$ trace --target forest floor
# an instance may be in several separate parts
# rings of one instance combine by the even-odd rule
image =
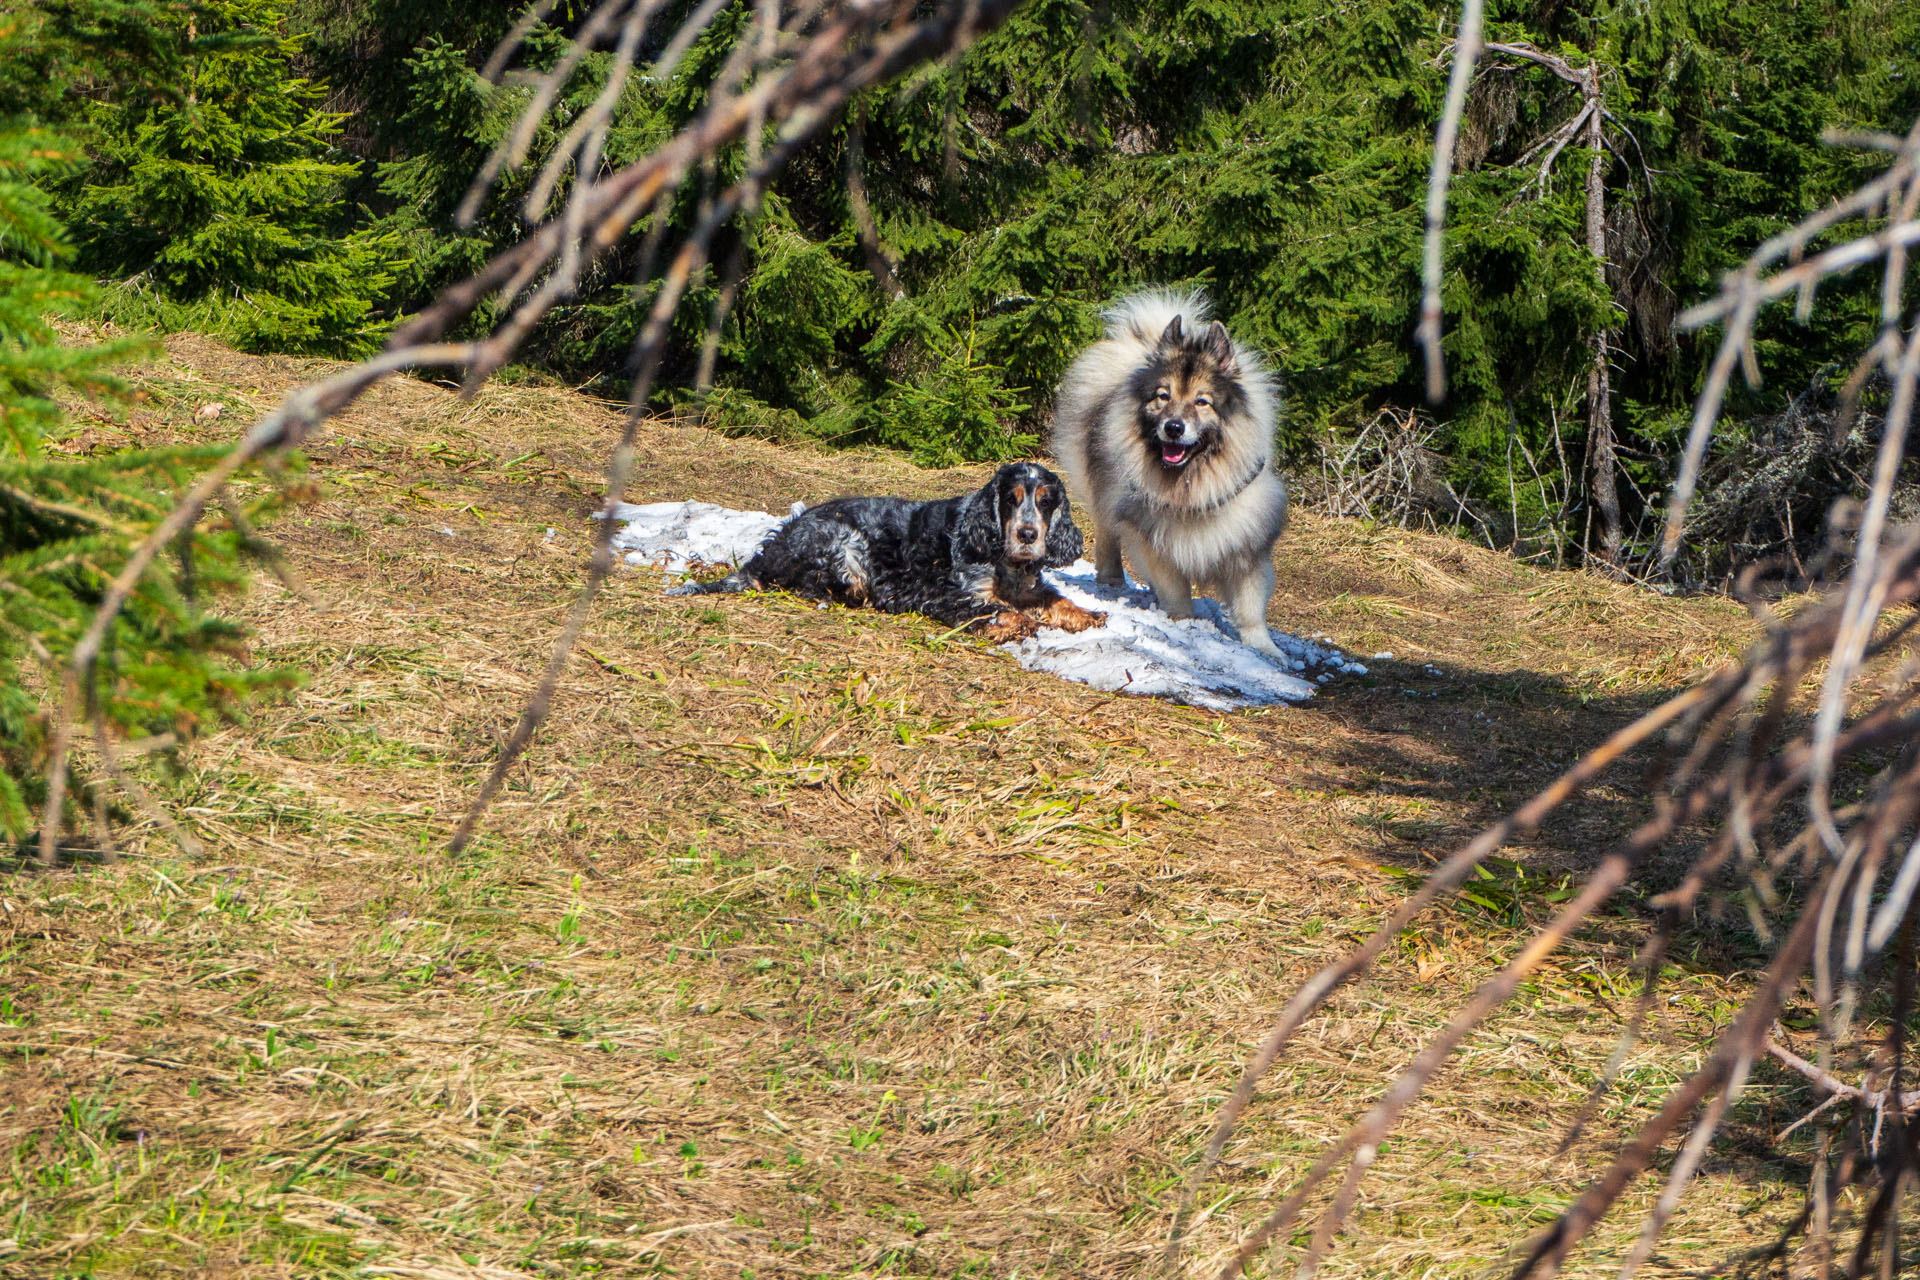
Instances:
[[[652,570],[618,572],[563,679],[555,712],[464,856],[442,848],[541,668],[578,584],[617,408],[551,386],[492,386],[468,403],[441,385],[399,380],[344,415],[309,454],[317,496],[274,527],[308,599],[267,580],[234,610],[256,629],[254,660],[297,668],[306,682],[148,776],[207,846],[197,858],[136,822],[114,856],[0,880],[0,1275],[521,1277],[609,1274],[1123,1276],[1154,1267],[1186,1175],[1253,1045],[1300,980],[1378,923],[1426,868],[1645,706],[1738,653],[1754,628],[1730,601],[1662,598],[1579,573],[1542,571],[1454,540],[1301,515],[1281,546],[1275,625],[1328,636],[1371,667],[1302,705],[1223,715],[1061,683],[926,622],[767,597],[670,599]],[[1582,1186],[1726,1021],[1760,952],[1743,925],[1704,916],[1687,927],[1654,1022],[1594,1124],[1565,1152],[1561,1137],[1614,1046],[1660,865],[1466,1042],[1382,1149],[1327,1276],[1488,1274]],[[1271,1075],[1205,1195],[1188,1265],[1215,1266],[1614,839],[1646,814],[1631,762],[1404,935],[1375,974],[1336,995]],[[1807,1180],[1809,1131],[1771,1141],[1811,1104],[1805,1086],[1761,1067],[1644,1275],[1716,1275],[1792,1215]],[[931,496],[974,486],[985,470],[918,471],[896,455],[778,447],[661,422],[645,428],[632,501],[694,498],[766,511],[859,489]],[[186,337],[138,378],[146,397],[126,415],[86,420],[69,450],[227,438],[324,362],[250,357]],[[1612,1275],[1658,1185],[1644,1178],[1576,1258],[1571,1274]],[[1299,1236],[1264,1255],[1254,1274],[1290,1272]]]

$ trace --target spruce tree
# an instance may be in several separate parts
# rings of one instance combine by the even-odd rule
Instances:
[[[79,146],[41,123],[60,101],[86,45],[66,45],[31,13],[0,25],[0,66],[38,65],[34,75],[0,76],[0,839],[16,843],[32,832],[44,800],[50,729],[69,656],[88,624],[107,583],[218,448],[170,448],[123,452],[88,452],[70,442],[60,405],[62,397],[111,398],[125,388],[112,371],[145,345],[134,338],[78,345],[62,341],[57,322],[97,312],[98,289],[64,267],[71,251],[43,184],[78,161]],[[235,710],[251,690],[286,681],[285,672],[248,670],[236,664],[244,632],[206,609],[206,603],[245,584],[242,533],[230,524],[181,542],[174,557],[149,569],[113,627],[81,711],[104,722],[110,735],[173,733],[179,739]]]
[[[1284,382],[1282,444],[1299,459],[1387,408],[1428,412],[1445,475],[1504,533],[1558,524],[1578,542],[1591,505],[1612,506],[1586,473],[1618,478],[1623,540],[1660,500],[1704,358],[1698,340],[1675,334],[1672,317],[1764,238],[1853,186],[1880,158],[1821,146],[1825,127],[1905,131],[1920,106],[1920,9],[1913,4],[1688,0],[1578,7],[1490,4],[1489,35],[1598,72],[1608,116],[1599,157],[1583,133],[1542,174],[1543,141],[1578,108],[1579,91],[1536,66],[1489,58],[1474,88],[1448,210],[1445,289],[1449,400],[1427,407],[1410,337],[1418,311],[1422,202],[1457,0],[1394,0],[1329,6],[1316,0],[1030,0],[960,59],[854,103],[869,206],[892,279],[876,284],[845,179],[857,135],[849,121],[800,150],[747,240],[747,271],[723,339],[711,414],[725,426],[779,425],[829,438],[904,444],[926,457],[990,453],[1044,430],[1051,390],[1112,296],[1140,284],[1204,284],[1236,334],[1269,353]],[[389,68],[404,55],[412,108],[368,125],[382,139],[381,190],[368,198],[410,243],[409,306],[520,234],[515,176],[479,225],[457,232],[445,217],[526,90],[482,86],[474,73],[504,12],[489,2],[452,17],[400,6],[447,43],[374,39],[398,0],[356,0],[357,22],[312,20],[329,67],[370,39]],[[1838,376],[1873,332],[1874,288],[1865,278],[1824,287],[1812,326],[1769,311],[1759,333],[1767,387],[1733,396],[1734,419],[1777,412],[1782,392]],[[602,262],[530,338],[524,356],[577,378],[619,376],[638,317],[630,243]],[[633,76],[612,120],[605,163],[626,163],[700,109],[706,75],[747,25],[749,5],[720,14],[669,83]],[[902,388],[946,382],[956,334],[972,334],[969,380],[994,384],[987,397],[923,395],[902,415]],[[691,290],[679,323],[688,340],[663,372],[663,399],[694,382],[705,292]],[[587,58],[556,104],[527,170],[593,95],[604,54]],[[563,8],[527,43],[526,64],[548,66],[571,18]],[[1586,188],[1597,167],[1603,183],[1605,253],[1596,256]],[[1613,437],[1621,466],[1584,467],[1589,434]],[[1558,472],[1565,458],[1569,503],[1532,472]],[[690,183],[673,215],[684,227],[699,196]],[[1591,378],[1603,342],[1609,378]]]
[[[358,212],[343,201],[343,189],[361,168],[334,147],[344,116],[318,109],[325,90],[291,71],[299,41],[284,34],[286,0],[205,0],[189,9],[167,9],[159,21],[178,45],[177,78],[117,85],[95,106],[86,125],[91,162],[83,186],[67,211],[86,270],[119,280],[129,298],[152,298],[156,317],[170,326],[215,330],[248,349],[343,352],[367,348],[377,335],[376,313],[391,283],[396,249],[387,238],[367,229],[349,229]]]

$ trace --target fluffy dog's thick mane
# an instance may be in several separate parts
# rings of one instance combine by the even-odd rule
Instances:
[[[1231,358],[1219,372],[1234,384],[1238,422],[1222,434],[1219,446],[1201,464],[1170,474],[1155,464],[1145,447],[1104,449],[1102,463],[1115,469],[1102,485],[1136,492],[1174,518],[1205,514],[1232,500],[1271,464],[1278,392],[1262,358],[1251,349],[1229,338]],[[1112,442],[1132,438],[1138,406],[1132,389],[1141,371],[1155,368],[1162,358],[1162,337],[1176,318],[1181,319],[1189,350],[1202,351],[1211,316],[1211,305],[1201,292],[1158,288],[1130,295],[1105,311],[1106,337],[1080,356],[1063,383],[1056,411],[1057,419],[1103,423]],[[1087,483],[1089,459],[1079,455],[1080,443],[1060,434],[1054,445],[1077,489]]]

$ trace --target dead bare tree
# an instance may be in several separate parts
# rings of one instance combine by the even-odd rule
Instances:
[[[528,235],[396,329],[385,352],[293,393],[247,432],[133,551],[112,581],[63,674],[55,713],[38,857],[50,864],[61,831],[77,724],[90,718],[105,733],[88,695],[113,621],[163,550],[198,522],[238,473],[259,459],[297,448],[369,388],[404,369],[460,367],[469,392],[502,366],[549,310],[575,293],[584,271],[642,223],[649,225],[636,289],[652,300],[630,358],[633,377],[627,428],[609,463],[603,515],[620,503],[634,456],[636,435],[664,352],[669,322],[686,292],[706,274],[713,239],[728,224],[754,218],[766,188],[798,150],[830,123],[853,95],[933,60],[952,56],[1004,20],[1017,0],[704,0],[670,34],[654,32],[663,0],[603,0],[583,14],[568,47],[550,71],[533,80],[530,100],[474,181],[458,217],[472,219],[500,176],[527,163],[539,125],[588,52],[610,44],[613,53],[600,94],[570,125],[535,180],[524,205]],[[630,165],[608,171],[602,152],[620,94],[650,33],[666,36],[647,73],[657,81],[672,77],[696,42],[733,3],[751,4],[755,20],[707,85],[704,107],[676,134]],[[452,842],[456,850],[467,842],[503,778],[547,712],[555,685],[614,561],[611,518],[599,521],[587,579],[563,626],[541,680]],[[523,41],[554,5],[538,0],[498,48],[482,74],[498,82]],[[668,203],[695,176],[707,183],[692,228],[667,244]],[[489,297],[510,310],[492,334],[470,341],[446,341],[444,335]],[[726,265],[707,345],[712,346],[745,264],[737,252]],[[735,146],[745,159],[740,178],[715,189],[716,160]],[[549,209],[569,169],[573,178],[556,212]],[[703,379],[712,372],[711,354],[702,353]]]
[[[1605,105],[1600,65],[1595,60],[1578,69],[1559,56],[1542,52],[1527,44],[1487,44],[1487,51],[1535,62],[1579,89],[1583,105],[1548,137],[1548,154],[1540,164],[1537,180],[1543,188],[1556,158],[1574,137],[1583,135],[1590,153],[1585,186],[1584,224],[1586,243],[1600,288],[1607,291],[1606,256],[1607,229],[1605,177],[1608,157],[1602,123],[1611,119]],[[1592,490],[1592,509],[1600,514],[1601,561],[1609,567],[1619,566],[1623,536],[1612,420],[1609,363],[1614,331],[1611,326],[1592,335],[1593,353],[1587,380],[1588,425],[1587,464]]]
[[[1524,43],[1467,41],[1463,19],[1462,37],[1440,55],[1454,60],[1456,82],[1464,64],[1469,82],[1474,73],[1465,50],[1476,49],[1475,57],[1493,55],[1543,67],[1579,92],[1579,105],[1571,114],[1528,147],[1516,163],[1535,167],[1523,189],[1545,197],[1558,157],[1578,139],[1590,151],[1584,183],[1584,237],[1599,288],[1607,292],[1607,172],[1611,150],[1606,128],[1625,134],[1624,127],[1607,107],[1603,70],[1597,59],[1577,68],[1565,58]],[[1589,476],[1591,511],[1599,515],[1599,560],[1612,571],[1620,569],[1624,536],[1618,481],[1619,467],[1612,421],[1610,362],[1616,339],[1616,326],[1610,325],[1593,335],[1586,385],[1587,437],[1585,468]],[[1427,297],[1433,305],[1431,324],[1424,308],[1417,340],[1429,350],[1429,399],[1439,399],[1432,375],[1438,346],[1439,214],[1429,207]],[[1435,181],[1439,182],[1439,151],[1444,144],[1451,169],[1451,143],[1445,118],[1436,144]],[[1510,63],[1489,65],[1481,74],[1514,69]],[[1449,97],[1449,114],[1456,112]]]
[[[1920,526],[1889,527],[1888,506],[1920,388],[1920,315],[1901,312],[1908,246],[1920,240],[1920,122],[1906,135],[1837,139],[1890,152],[1889,169],[1843,200],[1763,245],[1713,300],[1685,313],[1685,328],[1724,323],[1721,345],[1701,394],[1666,533],[1669,553],[1677,546],[1706,445],[1736,361],[1754,378],[1753,320],[1764,302],[1796,293],[1804,317],[1819,282],[1868,262],[1882,262],[1882,331],[1848,384],[1854,394],[1876,370],[1891,383],[1890,400],[1848,581],[1823,604],[1784,622],[1763,613],[1767,634],[1743,659],[1613,735],[1534,798],[1453,854],[1376,932],[1309,979],[1290,1000],[1223,1107],[1173,1223],[1166,1262],[1182,1258],[1199,1190],[1219,1164],[1263,1077],[1335,990],[1369,971],[1400,932],[1510,839],[1530,831],[1634,749],[1663,739],[1665,764],[1648,782],[1653,801],[1645,821],[1591,871],[1577,893],[1484,985],[1234,1249],[1219,1275],[1228,1280],[1311,1213],[1319,1215],[1298,1256],[1298,1275],[1313,1276],[1349,1217],[1382,1142],[1457,1047],[1658,850],[1684,831],[1712,831],[1676,886],[1653,900],[1660,913],[1637,958],[1643,989],[1592,1103],[1607,1089],[1654,1002],[1661,962],[1681,925],[1715,883],[1731,880],[1743,886],[1774,957],[1702,1066],[1682,1080],[1554,1223],[1516,1256],[1515,1276],[1553,1275],[1670,1139],[1685,1134],[1619,1274],[1629,1278],[1648,1258],[1717,1131],[1763,1057],[1805,1077],[1824,1098],[1814,1110],[1824,1127],[1803,1210],[1766,1252],[1781,1259],[1797,1248],[1815,1275],[1832,1275],[1843,1227],[1852,1235],[1842,1265],[1847,1276],[1892,1275],[1901,1266],[1901,1209],[1920,1183],[1908,1031],[1915,1010],[1920,884],[1920,649],[1913,640],[1920,594]],[[1813,1059],[1783,1046],[1776,1019],[1805,984],[1819,1015]],[[1436,145],[1435,174],[1447,166],[1465,94],[1450,94]],[[1850,218],[1868,223],[1860,235],[1803,259],[1803,247]],[[1849,762],[1862,777],[1847,804],[1830,796],[1837,769]],[[1468,4],[1457,48],[1478,49],[1478,6]],[[1858,1013],[1870,996],[1881,1029],[1867,1035]],[[1420,338],[1436,362],[1439,338],[1423,316]],[[1437,262],[1429,255],[1428,298],[1438,299]],[[1844,1214],[1841,1192],[1856,1192],[1861,1211]],[[1835,1069],[1839,1061],[1860,1064],[1857,1083]]]

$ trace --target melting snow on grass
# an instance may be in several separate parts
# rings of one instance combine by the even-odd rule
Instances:
[[[1001,646],[1024,667],[1109,691],[1164,698],[1210,709],[1227,710],[1304,700],[1335,674],[1365,674],[1367,668],[1331,646],[1275,631],[1270,633],[1285,658],[1279,663],[1239,643],[1217,601],[1196,598],[1194,618],[1175,622],[1157,610],[1151,590],[1129,582],[1125,589],[1098,586],[1093,565],[1084,560],[1047,576],[1061,592],[1080,605],[1108,614],[1105,625],[1076,635],[1049,628],[1020,643]],[[613,538],[629,563],[682,573],[692,565],[731,566],[744,562],[786,517],[734,510],[702,502],[623,505],[614,514],[623,526]]]
[[[769,533],[787,518],[764,513],[740,511],[700,502],[623,504],[615,510],[615,518],[625,526],[613,536],[614,547],[625,550],[627,564],[648,565],[670,572],[683,572],[694,564],[734,567],[751,557]],[[792,515],[804,509],[804,504],[795,503]]]

